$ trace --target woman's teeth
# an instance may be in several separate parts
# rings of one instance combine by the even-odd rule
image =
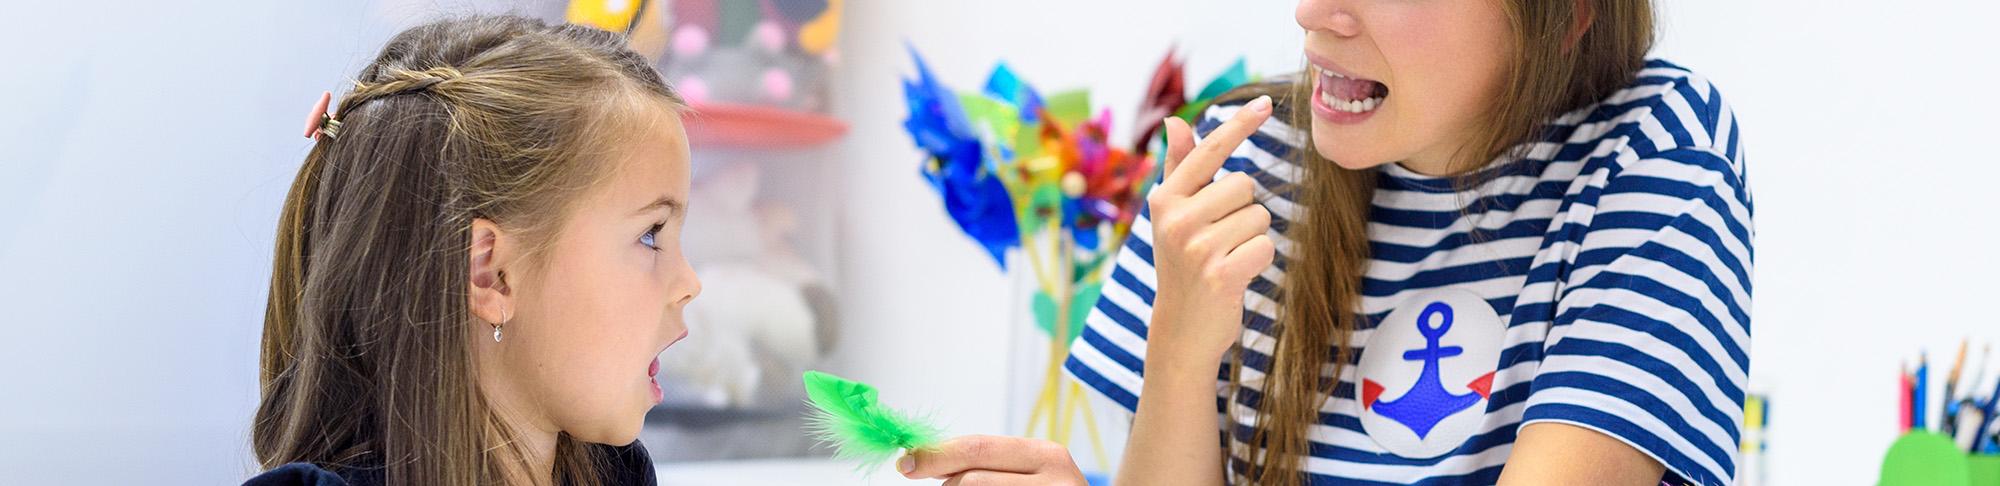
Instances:
[[[1349,113],[1368,113],[1381,106],[1386,98],[1386,89],[1378,82],[1373,81],[1352,79],[1330,71],[1322,71],[1321,85],[1319,92],[1320,101],[1334,110]],[[1349,97],[1344,99],[1342,94]]]
[[[1372,111],[1379,107],[1384,102],[1384,97],[1375,97],[1359,100],[1342,100],[1329,93],[1321,93],[1321,99],[1323,103],[1337,110],[1350,113],[1364,113]]]

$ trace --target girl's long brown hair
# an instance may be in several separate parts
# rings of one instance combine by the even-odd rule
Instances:
[[[261,354],[261,399],[252,428],[253,450],[264,468],[301,461],[332,468],[378,467],[389,484],[465,486],[500,482],[503,468],[527,463],[515,433],[497,418],[476,383],[471,326],[480,325],[468,310],[470,225],[481,217],[523,235],[531,254],[547,245],[570,200],[602,174],[598,146],[610,145],[624,116],[649,105],[678,110],[681,102],[647,61],[626,48],[624,37],[598,30],[510,16],[484,16],[441,21],[411,28],[393,37],[338,104],[336,136],[319,136],[293,183],[280,218]],[[554,476],[537,482],[594,484],[603,448],[563,435],[558,438]]]
[[[1229,441],[1231,455],[1244,459],[1250,466],[1230,473],[1235,484],[1289,486],[1303,483],[1303,458],[1309,455],[1309,436],[1352,354],[1350,335],[1359,325],[1362,280],[1370,254],[1366,230],[1377,174],[1375,170],[1347,170],[1320,156],[1311,139],[1310,76],[1302,76],[1296,81],[1250,85],[1224,96],[1235,101],[1268,94],[1278,101],[1279,112],[1299,135],[1293,161],[1305,169],[1301,182],[1291,187],[1304,210],[1286,234],[1299,250],[1290,256],[1279,292],[1279,317],[1270,334],[1275,338],[1269,369],[1254,407],[1255,421],[1247,441]],[[1455,167],[1459,187],[1474,187],[1482,163],[1515,156],[1540,136],[1546,123],[1568,112],[1594,104],[1629,84],[1641,69],[1654,37],[1653,11],[1649,0],[1508,0],[1503,3],[1513,31],[1511,65],[1499,102],[1488,114],[1483,130],[1463,148],[1465,167]],[[1242,352],[1230,364],[1230,396],[1243,397]],[[1592,22],[1576,39],[1578,6],[1588,9]],[[1233,398],[1227,407],[1242,406]]]

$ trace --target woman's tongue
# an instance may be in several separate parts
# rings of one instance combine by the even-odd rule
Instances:
[[[1373,81],[1338,77],[1329,75],[1322,77],[1322,89],[1327,93],[1339,99],[1354,101],[1369,99],[1378,95],[1378,87],[1384,87],[1380,83]]]

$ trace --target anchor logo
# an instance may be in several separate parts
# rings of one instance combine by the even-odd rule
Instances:
[[[1461,357],[1466,352],[1462,346],[1440,344],[1441,340],[1452,331],[1454,324],[1454,306],[1440,300],[1427,303],[1413,324],[1425,343],[1421,348],[1408,349],[1401,354],[1401,361],[1422,361],[1422,368],[1412,386],[1399,397],[1384,401],[1379,400],[1386,387],[1372,379],[1363,378],[1362,407],[1410,429],[1420,442],[1428,437],[1440,422],[1489,398],[1494,371],[1487,371],[1464,386],[1471,391],[1464,393],[1453,393],[1445,389],[1440,374],[1444,359]]]

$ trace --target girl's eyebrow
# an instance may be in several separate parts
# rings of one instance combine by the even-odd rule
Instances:
[[[685,203],[671,196],[660,196],[659,198],[639,209],[635,214],[643,214],[648,213],[660,208],[664,208],[668,209],[670,216],[681,214],[685,209]]]

